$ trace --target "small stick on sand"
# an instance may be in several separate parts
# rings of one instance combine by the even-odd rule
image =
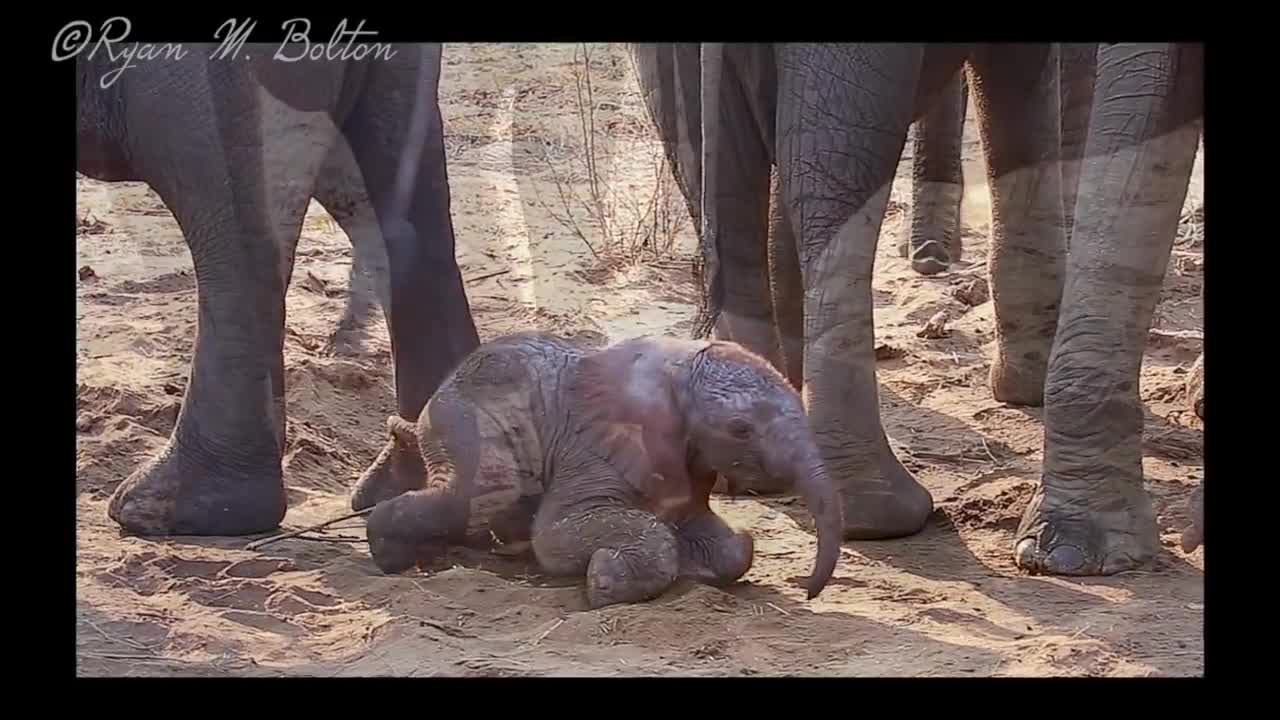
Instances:
[[[508,269],[504,269],[468,279],[465,282],[469,284],[472,283],[499,276],[504,275],[511,271]]]
[[[312,531],[322,529],[328,526],[339,522],[371,513],[375,508],[371,507],[363,510],[351,513],[314,525],[250,542],[245,546],[244,550],[254,550],[271,543],[305,534]]]

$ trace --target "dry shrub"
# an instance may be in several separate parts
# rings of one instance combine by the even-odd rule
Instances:
[[[549,172],[556,191],[550,201],[540,195],[537,200],[553,219],[581,240],[598,261],[633,264],[673,257],[676,252],[677,237],[690,220],[661,143],[644,106],[633,61],[625,48],[605,44],[603,53],[584,43],[576,45],[572,66],[574,86],[573,129],[564,140],[566,146],[549,153],[549,143],[539,143],[539,157]],[[626,57],[628,72],[617,92],[603,91],[599,73],[619,70],[619,57]]]

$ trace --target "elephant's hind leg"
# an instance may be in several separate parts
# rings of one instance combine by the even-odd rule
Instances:
[[[900,249],[901,255],[910,257],[913,270],[922,275],[933,275],[946,270],[961,259],[960,213],[964,191],[963,172],[961,157],[964,121],[966,116],[968,91],[963,67],[947,84],[934,105],[913,127],[912,218],[908,241]]]
[[[368,197],[359,167],[352,156],[349,143],[342,139],[336,142],[316,181],[315,198],[329,213],[347,236],[352,246],[352,264],[348,275],[349,289],[348,299],[342,316],[329,341],[329,349],[338,354],[358,354],[362,350],[368,327],[379,307],[390,308],[390,278],[386,251],[377,216]]]
[[[746,532],[736,532],[720,517],[709,509],[679,524],[676,530],[680,564],[679,575],[710,585],[721,586],[733,583],[745,575],[752,565],[754,545],[752,536]]]
[[[456,258],[441,116],[437,96],[441,57],[439,47],[426,49],[423,67],[418,68],[421,51],[408,49],[389,61],[372,63],[363,94],[342,126],[360,170],[383,239],[389,275],[389,305],[384,303],[392,350],[398,415],[415,422],[425,404],[443,380],[480,343]],[[413,455],[395,451],[380,456],[365,475],[389,474],[410,476],[419,470]],[[413,104],[423,92],[427,109],[421,125],[413,125]],[[409,174],[417,177],[408,194],[407,208],[399,208],[404,199],[396,194]],[[425,132],[421,150],[415,157],[409,153],[416,132]],[[400,486],[413,483],[408,476],[394,482]],[[357,254],[377,255],[357,248]]]
[[[441,56],[439,46],[422,51],[406,49],[393,59],[370,65],[364,90],[342,127],[360,170],[383,237],[390,274],[390,308],[384,307],[391,337],[398,413],[407,420],[415,421],[426,402],[451,370],[480,343],[456,258],[441,114],[437,98]],[[421,93],[426,109],[420,125],[414,125],[414,106]],[[407,207],[400,207],[405,198],[396,195],[411,175],[415,179],[407,192]],[[420,152],[413,156],[413,141],[419,132],[423,133]]]
[[[1057,56],[1050,45],[1013,45],[985,48],[974,57],[971,66],[992,195],[992,235],[989,268],[996,323],[996,351],[988,379],[996,401],[1035,406],[1042,405],[1046,370],[1058,319],[1065,254],[1059,147],[1059,101]]]
[[[556,517],[540,517],[535,523],[532,545],[537,560],[545,571],[554,575],[586,576],[588,604],[594,609],[612,604],[640,602],[657,597],[675,581],[679,570],[679,553],[674,531],[653,514],[642,510],[615,506],[604,506]]]

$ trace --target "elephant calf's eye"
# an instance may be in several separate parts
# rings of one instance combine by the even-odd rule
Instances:
[[[729,421],[728,426],[728,432],[733,438],[742,440],[749,439],[752,434],[752,426],[748,421],[736,418]]]

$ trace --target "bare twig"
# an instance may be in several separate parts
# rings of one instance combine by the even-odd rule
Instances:
[[[510,272],[510,268],[489,273],[468,279],[464,282],[471,283],[478,282],[487,279],[499,276],[504,275]]]
[[[299,536],[328,526],[339,522],[371,513],[375,508],[371,507],[363,510],[351,513],[311,526],[257,540],[249,543],[245,546],[244,550],[253,550],[278,541]]]
[[[785,616],[789,616],[790,612],[787,611],[782,608],[771,602],[765,603],[770,607],[776,610]]]
[[[139,662],[167,663],[188,664],[198,663],[200,661],[189,660],[178,658],[151,655],[120,653],[103,653],[81,652],[77,655],[84,658],[118,660],[129,660]]]
[[[554,630],[564,623],[564,618],[558,618],[549,628],[541,633],[531,644],[532,646],[536,646],[550,634]]]
[[[86,619],[83,621],[105,639],[123,644],[126,644],[143,651],[152,652],[151,648],[143,644],[128,638],[111,634],[106,631],[92,621]]]
[[[980,437],[981,444],[983,449],[987,455],[994,464],[999,464],[999,462],[991,451],[984,437]]]

